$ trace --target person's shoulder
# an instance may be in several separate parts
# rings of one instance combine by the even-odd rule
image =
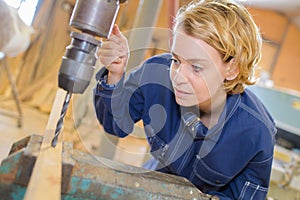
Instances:
[[[145,60],[141,66],[135,69],[131,72],[131,79],[134,78],[134,79],[139,81],[139,84],[157,83],[161,85],[163,85],[169,87],[170,83],[169,76],[170,67],[171,63],[170,57],[171,59],[171,54],[161,54],[149,58]]]
[[[250,89],[246,88],[244,92],[242,94],[242,103],[245,110],[253,115],[257,120],[262,122],[268,128],[272,131],[270,132],[274,132],[276,131],[274,119],[273,118],[269,111],[257,95]]]
[[[159,64],[169,65],[171,64],[171,60],[169,59],[173,56],[169,53],[163,53],[165,54],[161,54],[153,56],[149,58],[145,61],[145,64],[150,64],[154,63]]]

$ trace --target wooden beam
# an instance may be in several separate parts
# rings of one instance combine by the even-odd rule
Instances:
[[[140,1],[140,5],[136,14],[135,19],[133,26],[133,31],[130,31],[128,41],[131,52],[127,67],[127,71],[135,67],[139,66],[141,62],[145,59],[146,51],[151,41],[154,29],[153,27],[156,23],[160,12],[161,6],[163,2],[162,0],[154,0],[150,1]]]
[[[57,145],[54,149],[51,145],[51,142],[55,132],[57,122],[60,116],[60,114],[63,104],[66,93],[63,89],[58,89],[52,108],[49,119],[47,125],[40,151],[35,164],[27,189],[24,200],[41,200],[39,199],[48,200],[61,200],[61,189],[62,163],[62,134],[60,134]]]

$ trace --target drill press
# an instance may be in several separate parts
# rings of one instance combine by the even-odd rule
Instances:
[[[98,157],[73,149],[72,143],[63,143],[62,164],[61,169],[57,168],[53,163],[58,156],[52,152],[58,148],[48,148],[45,137],[38,135],[31,135],[13,144],[8,157],[1,162],[0,171],[0,199],[10,199],[14,200],[23,199],[41,199],[37,198],[42,192],[43,197],[49,195],[48,187],[43,188],[39,194],[31,192],[38,187],[31,187],[30,181],[34,178],[43,174],[36,170],[37,166],[46,168],[42,164],[48,165],[46,169],[50,168],[52,172],[58,169],[61,171],[61,191],[59,198],[63,200],[72,199],[119,199],[123,200],[132,199],[134,200],[143,199],[155,200],[162,199],[210,200],[215,198],[209,195],[201,193],[198,189],[185,178],[169,174],[154,171],[150,171],[109,160],[104,158]],[[119,7],[119,3],[123,3],[127,0],[77,0],[70,21],[70,26],[79,30],[71,33],[72,40],[63,57],[59,73],[59,87],[67,91],[60,117],[57,123],[55,135],[52,141],[51,146],[55,147],[57,142],[57,138],[62,127],[63,120],[71,98],[72,93],[83,93],[88,86],[94,71],[95,65],[97,58],[97,51],[101,43],[96,37],[108,38],[115,20]],[[55,175],[53,176],[41,176],[51,184],[51,188],[59,185]],[[37,188],[39,189],[44,186],[40,179],[34,179],[39,181],[31,182],[32,183],[37,183],[42,186]],[[46,129],[52,134],[52,126],[48,124]],[[53,156],[46,162],[42,159],[48,155]],[[56,192],[59,190],[51,190]]]
[[[54,137],[51,144],[54,148],[56,146],[58,137],[63,125],[63,121],[69,105],[72,93],[84,93],[89,84],[94,72],[98,49],[101,45],[101,42],[95,37],[109,38],[111,31],[116,19],[120,4],[125,2],[127,0],[77,0],[70,19],[70,26],[80,31],[81,32],[71,32],[70,36],[72,38],[71,43],[66,49],[65,55],[63,57],[59,72],[59,87],[67,91],[61,113],[56,128]]]

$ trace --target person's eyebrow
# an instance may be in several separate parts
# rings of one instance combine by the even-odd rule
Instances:
[[[193,63],[197,62],[201,62],[202,61],[203,63],[204,60],[200,58],[186,58],[188,59],[184,58],[182,58],[189,62]],[[175,53],[172,51],[171,52],[172,56],[177,57],[175,58],[179,58],[179,56]]]

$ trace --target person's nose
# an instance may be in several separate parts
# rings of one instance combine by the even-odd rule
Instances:
[[[178,84],[184,82],[186,79],[187,67],[183,64],[181,63],[180,65],[175,71],[174,81]]]

